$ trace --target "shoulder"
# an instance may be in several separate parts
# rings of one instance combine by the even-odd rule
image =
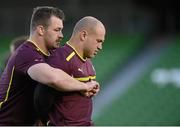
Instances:
[[[38,57],[36,56],[41,57],[43,56],[37,49],[34,45],[29,42],[26,42],[20,46],[17,50],[16,52],[18,56],[23,57],[33,57],[35,56]]]
[[[57,49],[57,53],[58,52],[64,55],[64,56],[68,56],[73,50],[70,48],[69,47],[67,44]]]
[[[70,68],[69,63],[66,59],[67,55],[68,57],[69,52],[66,47],[63,46],[63,47],[58,48],[52,51],[50,56],[48,57],[47,62],[50,66],[61,69],[66,72],[69,72]]]
[[[14,62],[17,70],[21,71],[25,73],[27,72],[28,68],[32,66],[33,65],[40,63],[45,63],[45,58],[36,48],[36,47],[29,42],[26,42],[20,46],[15,52],[13,55],[12,59]]]
[[[55,49],[51,51],[51,55],[47,58],[47,63],[52,66],[54,67],[58,67],[59,68],[63,66],[61,65],[64,65],[66,61],[65,60],[67,52],[66,51],[63,47],[62,47]]]
[[[51,56],[47,59],[59,58],[57,59],[63,60],[64,59],[65,60],[73,51],[66,45],[65,45],[61,47],[56,49],[51,52]]]
[[[40,63],[45,62],[45,58],[36,48],[35,46],[28,42],[27,42],[25,43],[20,47],[18,48],[14,55],[15,55],[15,63],[18,65],[24,65],[32,63]]]

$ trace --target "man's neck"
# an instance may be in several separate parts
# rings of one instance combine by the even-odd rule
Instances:
[[[72,41],[70,38],[69,43],[77,52],[81,57],[85,59],[84,57],[83,48],[82,50],[82,45],[79,41],[78,43],[77,41],[72,39]]]
[[[30,36],[28,40],[36,46],[36,48],[38,48],[44,55],[49,56],[49,52],[45,44],[42,40],[41,38],[37,38],[37,37]]]

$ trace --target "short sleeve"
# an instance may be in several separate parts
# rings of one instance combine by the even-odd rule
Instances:
[[[34,49],[31,47],[27,47],[23,48],[17,51],[16,59],[15,63],[16,69],[17,70],[23,73],[27,73],[27,71],[29,68],[30,67],[33,65],[40,63],[45,63],[45,59],[43,55],[35,49]]]

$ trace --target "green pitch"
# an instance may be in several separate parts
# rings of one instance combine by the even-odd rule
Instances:
[[[122,67],[129,59],[132,56],[136,53],[137,53],[138,49],[144,44],[144,40],[143,42],[144,36],[142,35],[110,35],[112,34],[108,35],[107,36],[103,45],[103,49],[100,52],[96,57],[92,59],[93,61],[94,66],[96,70],[97,75],[97,79],[100,83],[102,87],[105,83],[107,81],[116,73],[116,69],[118,68],[118,69]]]
[[[3,60],[5,56],[9,51],[9,45],[11,41],[12,37],[0,37],[0,68],[2,68],[4,66],[3,61]]]
[[[177,39],[176,41],[167,51],[157,62],[153,67],[149,68],[148,72],[144,73],[140,79],[131,87],[128,89],[124,95],[120,97],[112,103],[107,107],[105,109],[95,121],[95,125],[104,125],[108,126],[113,125],[132,125],[137,126],[146,125],[151,126],[155,125],[159,126],[162,125],[167,126],[174,125],[172,126],[179,125],[180,125],[180,109],[179,111],[180,103],[180,87],[171,82],[162,87],[157,84],[153,82],[152,83],[151,75],[154,70],[160,68],[164,68],[168,70],[170,69],[177,68],[175,69],[180,68],[180,52],[179,54],[180,48],[180,39]]]

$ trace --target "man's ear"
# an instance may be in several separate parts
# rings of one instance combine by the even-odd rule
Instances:
[[[81,31],[80,35],[80,39],[83,41],[86,40],[86,39],[88,35],[87,31],[86,30],[82,30],[84,31]]]
[[[37,32],[40,36],[44,35],[44,31],[45,31],[43,26],[42,25],[38,25],[37,28]]]

